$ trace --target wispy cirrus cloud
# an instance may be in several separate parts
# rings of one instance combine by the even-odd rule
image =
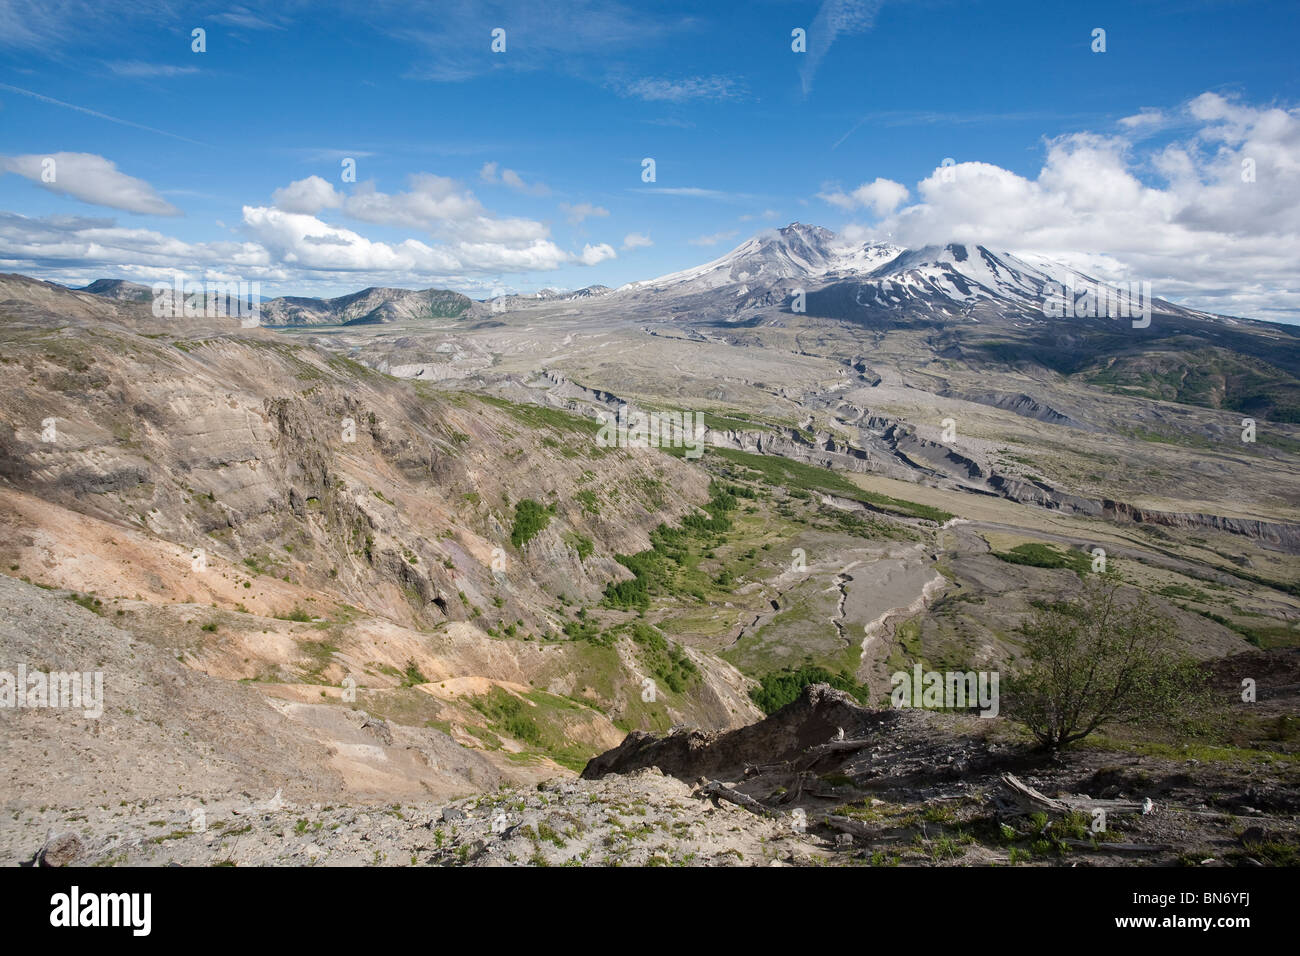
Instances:
[[[496,0],[373,0],[359,16],[369,17],[375,28],[423,48],[433,55],[423,57],[409,70],[412,77],[445,82],[462,82],[496,70],[524,71],[556,69],[591,80],[600,80],[610,59],[621,51],[643,48],[691,24],[693,19],[607,0],[551,0],[544,4],[522,4]],[[506,53],[499,55],[490,54],[490,31],[498,26],[506,30]]]
[[[282,0],[281,9],[273,13],[238,5],[215,13],[210,5],[176,0],[163,4],[151,0],[115,0],[110,4],[97,0],[0,0],[0,47],[22,48],[58,58],[65,49],[89,40],[109,47],[138,41],[141,31],[158,27],[160,21],[184,20],[185,34],[193,27],[218,27],[253,31],[284,30],[293,24],[292,16],[298,9],[320,16],[318,7],[309,6],[304,0]],[[188,37],[183,45],[188,49]]]
[[[687,240],[688,244],[697,246],[710,247],[726,240],[734,238],[739,234],[739,230],[729,230],[697,237]]]
[[[1121,127],[1132,130],[1141,128],[1160,127],[1165,125],[1169,122],[1169,118],[1165,111],[1153,108],[1143,108],[1138,113],[1121,118],[1118,122]]]
[[[678,103],[695,100],[708,100],[719,101],[739,99],[747,95],[747,89],[741,79],[725,76],[696,76],[692,77],[668,78],[643,77],[628,81],[615,82],[614,87],[622,95],[650,102],[663,102]]]
[[[282,30],[287,29],[289,22],[288,18],[278,15],[273,15],[269,18],[264,12],[255,13],[245,6],[236,6],[224,12],[205,18],[212,21],[244,29],[261,31],[270,30]]]
[[[988,111],[880,110],[865,114],[831,145],[832,150],[836,149],[866,123],[886,128],[925,126],[989,126],[997,124],[1035,123],[1054,123],[1068,121],[1089,122],[1101,119],[1098,113],[1069,113],[1054,110]]]
[[[822,61],[836,40],[842,36],[850,36],[868,31],[874,24],[876,14],[884,0],[824,0],[807,32],[807,50],[800,71],[802,90],[805,96],[811,92],[816,73]]]
[[[155,77],[168,77],[195,74],[200,70],[194,66],[179,66],[168,64],[149,63],[138,61],[113,61],[106,64],[113,73],[121,76],[146,78]]]
[[[665,195],[733,201],[749,200],[753,198],[750,194],[733,192],[701,187],[669,187],[648,186],[644,187],[633,187],[632,191],[650,192]]]
[[[121,125],[143,130],[199,146],[209,145],[177,134],[106,114],[92,109],[56,99],[33,91],[0,82],[0,88],[68,109]]]
[[[506,168],[501,168],[497,162],[487,162],[480,168],[479,177],[481,181],[491,184],[501,184],[522,193],[537,196],[545,196],[550,194],[550,188],[541,182],[527,183],[519,173],[512,169]]]
[[[573,225],[578,225],[588,218],[597,217],[606,217],[610,214],[608,209],[585,202],[576,204],[560,203],[559,208],[565,213],[567,221]]]

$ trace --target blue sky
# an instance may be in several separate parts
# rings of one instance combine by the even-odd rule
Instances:
[[[1295,312],[1300,190],[1293,157],[1298,127],[1300,4],[1289,2],[1020,3],[890,2],[643,4],[377,3],[265,5],[0,3],[0,268],[70,282],[111,274],[148,282],[174,269],[261,279],[265,294],[336,294],[372,284],[453,286],[480,297],[495,289],[616,285],[710,260],[759,230],[797,220],[824,225],[855,239],[888,238],[910,245],[957,238],[1074,259],[1096,271],[1153,278],[1173,298],[1229,312],[1287,319]],[[963,196],[936,194],[935,169],[949,156],[959,165]],[[1247,153],[1259,164],[1244,199],[1227,194]],[[66,157],[56,183],[42,183],[35,158]],[[343,157],[356,159],[357,183],[340,181]],[[790,50],[795,27],[807,30],[808,53]],[[491,30],[506,30],[506,51],[491,52]],[[206,53],[190,50],[195,27],[206,30]],[[641,181],[645,156],[656,161],[656,182]],[[1127,209],[1113,208],[1113,195],[1135,189]],[[1106,31],[1105,53],[1090,49],[1098,26]],[[1025,211],[1008,224],[1006,204]]]

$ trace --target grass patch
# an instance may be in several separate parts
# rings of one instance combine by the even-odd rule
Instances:
[[[295,606],[292,610],[284,614],[277,615],[276,619],[287,621],[303,623],[313,620],[311,613],[300,607]]]
[[[67,596],[69,600],[98,615],[102,613],[102,601],[92,595],[81,595],[74,592]]]
[[[543,406],[514,403],[496,396],[478,395],[480,401],[505,411],[520,422],[533,428],[548,428],[560,431],[590,433],[593,437],[600,427],[598,422],[573,413]]]
[[[591,538],[574,532],[567,532],[564,536],[565,542],[576,551],[580,560],[585,561],[585,559],[594,553],[594,544]]]
[[[1015,546],[1008,552],[993,551],[994,556],[1008,563],[1050,569],[1067,569],[1082,574],[1088,572],[1091,567],[1091,558],[1082,552],[1072,551],[1063,553],[1049,543],[1033,542]]]
[[[952,513],[930,506],[864,490],[840,473],[801,462],[775,456],[758,455],[727,448],[710,448],[709,453],[756,472],[761,480],[769,484],[786,488],[789,492],[823,492],[854,500],[886,513],[944,523],[953,517]]]

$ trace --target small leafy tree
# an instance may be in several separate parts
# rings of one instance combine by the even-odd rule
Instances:
[[[1031,666],[1007,682],[1007,715],[1025,725],[1045,747],[1057,748],[1079,740],[1106,724],[1150,723],[1195,713],[1205,678],[1195,663],[1175,650],[1175,623],[1156,608],[1145,595],[1127,602],[1121,598],[1118,581],[1103,575],[1084,577],[1078,595],[1068,600],[1039,605],[1030,619],[1019,628]]]

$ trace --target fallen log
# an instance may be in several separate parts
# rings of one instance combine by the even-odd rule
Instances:
[[[763,804],[754,798],[739,792],[717,781],[712,781],[705,784],[697,791],[696,796],[703,798],[708,797],[732,803],[759,815],[768,815],[771,811]]]
[[[1107,850],[1127,852],[1158,852],[1168,850],[1173,847],[1168,844],[1147,844],[1112,842],[1102,842],[1094,843],[1089,841],[1067,838],[1061,841],[1069,846],[1097,850]]]
[[[831,827],[856,835],[867,837],[872,836],[876,830],[866,824],[848,817],[823,812],[818,818],[822,822]]]
[[[1080,811],[1085,812],[1099,809],[1114,813],[1145,813],[1154,808],[1147,803],[1128,800],[1100,799],[1072,796],[1057,798],[1048,797],[1009,773],[1004,773],[1001,778],[1004,785],[1022,802],[1046,808],[1061,813]]]
[[[830,827],[870,841],[874,843],[889,843],[904,842],[910,839],[909,835],[905,833],[886,833],[878,828],[848,817],[826,813],[822,813],[816,818],[822,823]]]

